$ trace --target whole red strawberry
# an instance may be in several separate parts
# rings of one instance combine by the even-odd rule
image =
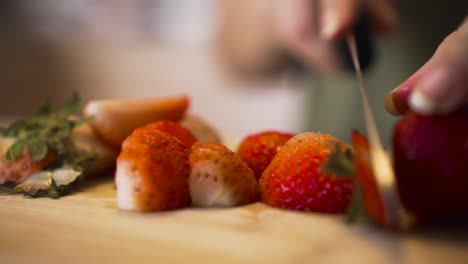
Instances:
[[[148,129],[154,129],[171,135],[175,137],[179,140],[188,148],[190,148],[196,141],[197,143],[197,138],[187,129],[179,124],[173,121],[163,120],[165,121],[157,121],[146,125],[147,130]]]
[[[188,157],[188,150],[185,145],[173,136],[157,130],[156,131],[151,124],[143,127],[138,128],[128,137],[123,142],[121,152],[117,160],[116,180],[117,194],[117,204],[120,209],[141,212],[162,211],[180,208],[190,205],[191,201],[189,194],[188,181],[189,170]]]
[[[257,180],[259,180],[263,172],[268,166],[275,155],[288,140],[294,136],[290,133],[279,132],[275,131],[266,131],[263,132],[247,136],[241,143],[238,148],[237,152],[240,156],[243,161],[254,171]]]
[[[337,139],[327,134],[309,132],[294,136],[285,144],[273,159],[270,164],[264,172],[260,180],[260,186],[263,201],[271,206],[296,210],[330,213],[342,213],[347,209],[352,191],[352,180],[342,178],[338,175],[324,171],[322,168],[327,162],[337,145],[343,151],[349,147]]]
[[[22,150],[20,155],[16,158],[11,160],[6,159],[6,154],[7,150],[16,140],[12,138],[0,138],[0,184],[4,184],[9,182],[13,182],[17,183],[40,171],[52,161],[55,156],[51,150],[42,159],[38,161],[34,161],[29,153],[28,149],[26,147]]]
[[[224,146],[220,144],[212,142],[197,142],[191,147],[190,162],[191,171],[189,179],[190,193],[194,205],[204,207],[224,207],[242,205],[258,201],[259,198],[258,185],[252,170],[241,160],[239,156]]]
[[[394,163],[400,195],[404,206],[422,221],[430,221],[468,213],[468,196],[467,192],[468,180],[468,111],[461,111],[447,116],[438,116],[426,117],[413,113],[409,113],[400,120],[395,128],[393,137]]]

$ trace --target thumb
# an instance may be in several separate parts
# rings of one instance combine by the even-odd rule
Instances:
[[[467,18],[459,29],[448,36],[440,45],[430,60],[417,72],[388,95],[386,99],[385,106],[389,112],[396,114],[402,114],[409,109],[424,115],[445,114],[456,110],[468,102],[468,21]]]

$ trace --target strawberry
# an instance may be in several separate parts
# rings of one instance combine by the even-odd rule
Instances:
[[[371,152],[370,145],[367,139],[356,130],[353,130],[352,137],[353,153],[347,153],[335,147],[334,151],[329,158],[324,168],[327,172],[341,175],[344,177],[348,177],[353,180],[353,190],[352,197],[347,209],[347,216],[346,220],[353,222],[360,216],[368,216],[378,225],[388,229],[405,228],[409,227],[412,223],[413,219],[402,209],[401,202],[398,198],[396,185],[393,189],[386,188],[383,190],[387,195],[385,204],[378,187],[371,162]]]
[[[116,179],[115,177],[117,192],[117,204],[120,209],[125,210],[142,212],[161,211],[176,209],[188,206],[191,202],[187,180],[189,172],[188,155],[188,150],[185,145],[173,136],[163,132],[154,129],[151,124],[135,129],[133,133],[125,139],[122,145],[122,150],[117,159]]]
[[[11,160],[6,160],[6,152],[9,147],[15,143],[15,139],[11,138],[0,138],[0,184],[4,184],[9,182],[13,182],[17,183],[40,171],[47,165],[52,161],[55,156],[50,150],[40,161],[34,161],[31,156],[27,148],[23,148],[20,155],[15,159]]]
[[[247,136],[241,143],[237,151],[241,158],[254,172],[257,180],[259,180],[263,172],[270,163],[273,158],[276,154],[281,148],[289,139],[293,137],[293,134],[274,131],[266,131],[263,132]]]
[[[294,136],[285,144],[273,159],[270,164],[264,172],[260,180],[260,187],[263,201],[271,206],[296,210],[330,213],[343,213],[348,206],[352,191],[352,180],[340,178],[339,175],[322,170],[322,166],[326,164],[336,145],[343,151],[349,147],[337,139],[327,134],[309,132]]]
[[[105,140],[109,143],[115,146],[120,146],[125,138],[132,133],[133,130],[148,123],[160,120],[171,120],[176,121],[181,120],[184,116],[190,103],[189,97],[184,96],[176,96],[172,97],[165,97],[145,99],[109,100],[96,100],[88,102],[83,109],[83,114],[87,117],[92,117],[90,123],[94,130]]]
[[[200,141],[208,141],[212,142],[221,143],[222,141],[221,137],[218,131],[210,124],[205,120],[198,116],[187,114],[180,122],[181,125],[186,128]]]
[[[75,129],[70,137],[71,144],[74,146],[73,156],[86,155],[92,157],[91,159],[83,161],[81,165],[85,178],[95,178],[112,176],[109,172],[115,170],[116,160],[119,153],[120,149],[109,144],[105,141],[93,130],[91,126],[87,123]]]
[[[251,203],[257,201],[259,197],[258,188],[258,184],[255,178],[253,171],[241,160],[239,156],[221,144],[206,141],[196,143],[192,146],[190,157],[189,156],[191,170],[189,178],[190,194],[194,205],[204,207],[224,207],[241,205]]]
[[[384,205],[377,186],[370,161],[369,141],[356,130],[352,131],[352,143],[354,151],[354,162],[356,171],[355,173],[360,186],[361,193],[360,194],[363,205],[366,212],[376,224],[383,226],[388,226],[388,227],[397,225],[397,223],[389,223],[386,218]]]
[[[462,110],[447,116],[434,116],[428,117],[419,115],[415,113],[409,113],[399,120],[395,128],[393,137],[394,165],[400,194],[403,205],[422,222],[445,219],[449,217],[459,216],[468,213],[468,197],[466,189],[468,182],[467,166],[468,162],[468,111]]]
[[[192,133],[188,130],[179,124],[175,122],[171,121],[159,121],[148,124],[146,127],[149,129],[154,129],[171,135],[176,137],[178,139],[188,148],[190,148],[194,143],[198,141]]]

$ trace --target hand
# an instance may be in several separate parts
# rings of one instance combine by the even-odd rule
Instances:
[[[277,0],[275,16],[277,33],[282,44],[302,58],[309,64],[316,67],[320,70],[326,72],[331,72],[339,70],[341,66],[336,58],[331,46],[329,42],[342,39],[352,26],[361,8],[365,8],[370,16],[372,28],[376,33],[389,33],[395,30],[397,18],[390,0],[286,0]],[[362,3],[365,6],[358,6]]]
[[[390,93],[385,100],[385,106],[388,111],[393,114],[398,115],[406,113],[409,109],[423,115],[447,114],[456,110],[468,104],[468,16],[460,27],[456,31],[451,34],[441,43],[431,59],[420,69]]]

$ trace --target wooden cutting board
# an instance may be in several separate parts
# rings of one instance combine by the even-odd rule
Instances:
[[[191,208],[165,213],[137,214],[117,210],[112,177],[108,179],[89,181],[76,193],[54,200],[47,198],[30,199],[19,196],[0,196],[0,264],[19,263],[224,263],[364,263],[468,263],[468,228],[464,227],[420,232],[412,234],[391,234],[363,225],[347,226],[339,216],[294,212],[272,208],[260,203],[229,209],[205,209]],[[230,148],[237,145],[236,139],[226,143]]]
[[[137,214],[116,210],[115,195],[112,180],[89,182],[77,193],[55,200],[47,198],[29,199],[18,196],[0,196],[0,263],[227,263],[468,263],[468,233],[466,229],[436,230],[404,235],[388,234],[370,227],[345,225],[340,217],[325,215],[287,211],[271,208],[259,203],[231,209],[198,209],[192,208],[165,213]]]

